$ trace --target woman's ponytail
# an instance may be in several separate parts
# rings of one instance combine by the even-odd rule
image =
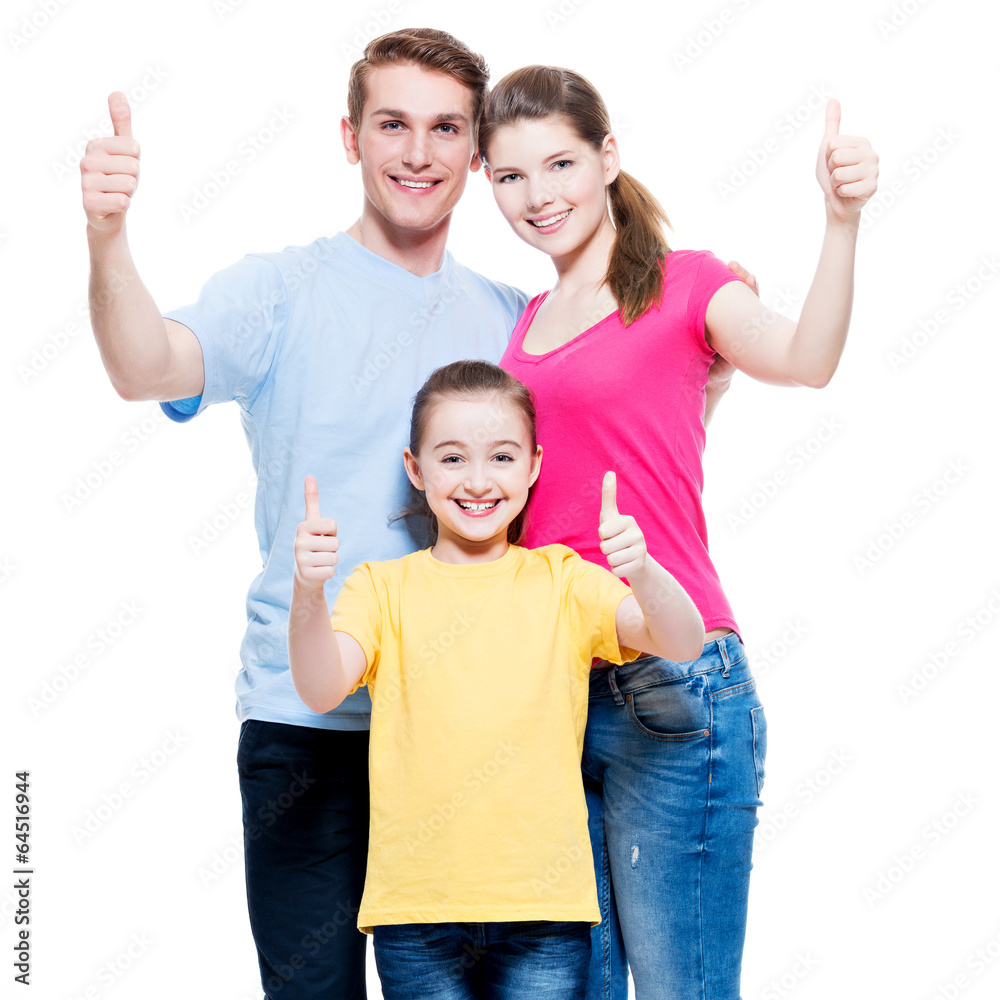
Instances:
[[[609,188],[612,218],[616,228],[616,235],[610,256],[604,283],[613,293],[619,305],[619,311],[624,325],[629,325],[654,306],[658,306],[662,298],[664,279],[663,269],[669,248],[662,227],[670,224],[665,212],[649,191],[629,174],[621,170]]]

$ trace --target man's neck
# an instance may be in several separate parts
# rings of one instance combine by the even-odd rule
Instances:
[[[367,204],[361,216],[346,232],[368,250],[417,276],[422,277],[440,270],[445,250],[450,222],[450,215],[444,219],[433,229],[424,231],[412,231],[393,226],[375,211],[369,211]]]

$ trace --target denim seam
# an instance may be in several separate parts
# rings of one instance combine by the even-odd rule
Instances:
[[[706,785],[706,796],[701,837],[699,865],[698,894],[699,934],[699,944],[701,991],[700,1000],[704,1000],[706,991],[705,974],[705,922],[703,890],[708,821],[712,804],[712,783],[715,741],[714,702],[710,698],[709,703],[710,712],[709,737],[709,773]]]
[[[752,678],[739,684],[724,688],[712,693],[711,700],[714,702],[749,691],[755,690],[756,682],[755,678]]]

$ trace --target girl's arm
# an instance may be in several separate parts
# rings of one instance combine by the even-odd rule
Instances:
[[[295,571],[288,629],[288,653],[293,683],[300,698],[312,711],[324,713],[339,705],[362,676],[367,666],[365,653],[359,643],[350,635],[332,630],[323,584],[334,575],[339,544],[335,520],[321,517],[316,479],[310,476],[305,479],[305,520],[298,526],[295,543]]]
[[[740,370],[761,381],[782,385],[826,386],[834,374],[843,351],[851,315],[855,251],[862,207],[876,190],[878,158],[865,138],[839,135],[840,104],[832,99],[827,106],[825,131],[817,163],[817,177],[826,199],[826,230],[816,272],[797,322],[765,309],[745,285],[732,281],[718,290],[709,303],[705,319],[707,343]]]
[[[610,569],[617,577],[627,577],[633,593],[619,604],[616,621],[619,645],[680,662],[696,659],[702,654],[705,637],[703,620],[692,600],[672,575],[648,555],[643,534],[633,517],[619,514],[616,503],[616,476],[608,471],[603,482],[599,531],[602,551],[607,558]]]

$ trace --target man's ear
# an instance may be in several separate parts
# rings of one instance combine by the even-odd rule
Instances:
[[[408,446],[403,452],[404,466],[408,479],[415,488],[420,491],[425,491],[425,486],[423,478],[416,456],[415,457]]]
[[[340,132],[348,163],[355,165],[360,162],[360,155],[356,131],[348,115],[346,115],[342,117],[340,124]]]
[[[470,165],[470,172],[477,172],[480,168],[485,166],[482,161],[479,154],[478,149],[474,153]],[[486,176],[489,177],[489,170],[486,166]]]

